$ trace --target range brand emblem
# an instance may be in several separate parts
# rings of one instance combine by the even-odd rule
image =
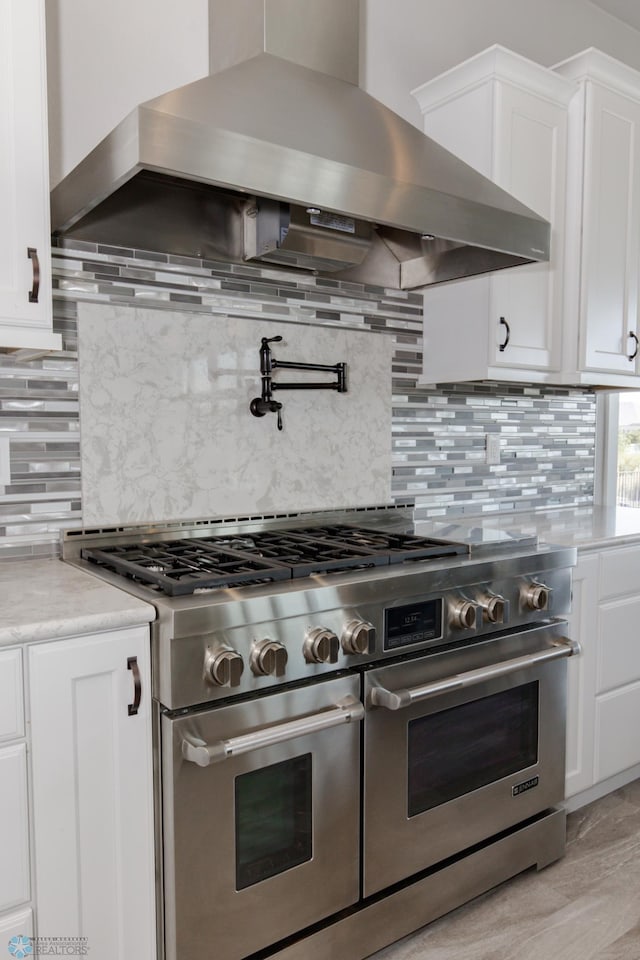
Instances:
[[[515,797],[537,786],[539,782],[539,777],[536,776],[512,786],[512,796]]]

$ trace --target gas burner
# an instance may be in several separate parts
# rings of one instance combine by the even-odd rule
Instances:
[[[82,557],[102,567],[149,586],[170,596],[190,595],[197,590],[227,588],[256,583],[290,579],[290,573],[286,566],[263,560],[257,556],[195,540],[178,540],[149,545],[130,545],[106,547],[98,550],[88,549],[82,551]],[[220,537],[221,542],[230,542]]]
[[[178,596],[220,589],[362,569],[468,553],[468,547],[458,543],[337,524],[294,529],[266,531],[234,537],[207,536],[150,543],[138,543],[81,550],[84,559],[171,596]]]
[[[351,549],[359,549],[369,554],[376,553],[387,558],[385,562],[393,564],[407,561],[458,555],[468,553],[470,549],[466,545],[451,541],[365,528],[336,524],[295,531],[299,534],[309,536],[327,543],[339,543]]]

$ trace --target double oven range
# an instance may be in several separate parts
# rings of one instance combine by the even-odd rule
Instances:
[[[566,630],[575,551],[518,542],[486,548],[416,536],[404,512],[390,509],[279,519],[85,532],[67,531],[64,557],[155,605],[158,614],[152,630],[161,944],[166,960],[213,956],[220,960],[273,956],[285,960],[364,957],[526,868],[550,864],[564,852],[564,760],[567,658],[579,652]]]

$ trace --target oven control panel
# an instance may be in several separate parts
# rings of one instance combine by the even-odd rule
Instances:
[[[428,600],[415,602],[411,604],[384,609],[383,651],[396,650],[419,643],[438,641],[443,635],[443,599],[439,597]]]
[[[495,634],[567,615],[570,610],[571,568],[514,571],[512,575],[462,583],[443,582],[440,590],[430,577],[407,575],[322,590],[301,590],[286,597],[274,591],[273,600],[261,598],[253,608],[250,602],[221,606],[218,623],[212,616],[211,627],[167,647],[181,662],[163,675],[170,678],[170,687],[156,686],[156,697],[171,709],[240,694],[256,693],[282,684],[309,681],[332,672],[353,669],[391,658],[434,651],[446,644],[489,640]],[[187,656],[193,668],[185,669]]]

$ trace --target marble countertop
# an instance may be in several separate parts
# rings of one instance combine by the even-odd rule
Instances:
[[[490,536],[503,532],[506,537],[537,536],[539,542],[576,548],[581,550],[640,543],[640,509],[615,507],[586,506],[573,508],[551,509],[547,511],[478,516],[450,522],[422,522],[416,524],[416,533],[428,534],[456,539],[456,525],[459,535],[473,543],[475,538],[483,542]]]
[[[0,646],[19,643],[62,638],[147,623],[155,619],[155,607],[57,559],[0,563]]]

